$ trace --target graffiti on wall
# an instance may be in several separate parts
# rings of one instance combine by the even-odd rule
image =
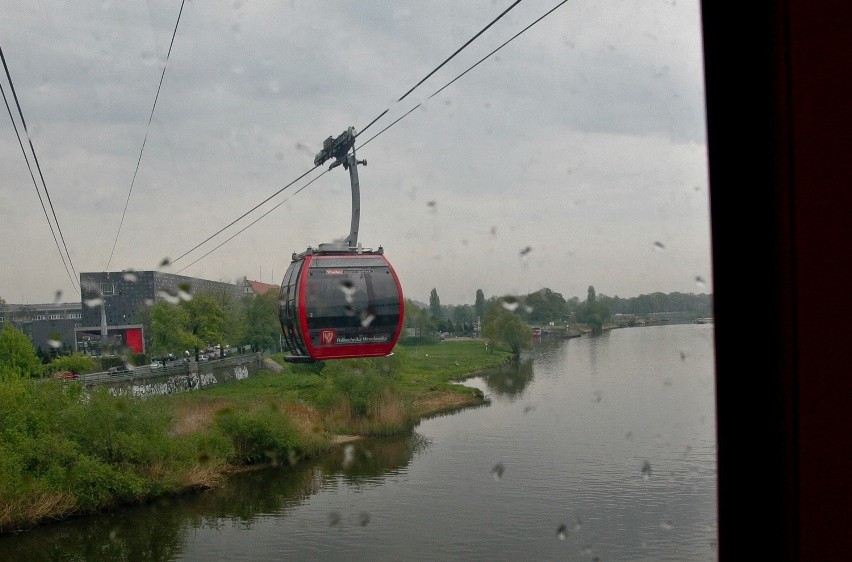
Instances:
[[[176,373],[170,376],[162,375],[141,379],[137,379],[121,385],[110,386],[108,390],[112,395],[125,395],[145,397],[167,395],[181,392],[204,389],[212,385],[218,384],[233,380],[245,380],[260,366],[258,361],[253,360],[239,364],[227,364],[217,365],[209,372],[188,372]]]
[[[194,390],[199,390],[218,383],[217,378],[211,373],[192,373],[194,374],[174,376],[162,381],[150,383],[138,384],[133,384],[128,387],[114,388],[110,388],[109,392],[114,395],[127,395],[144,397],[149,396],[159,396]]]

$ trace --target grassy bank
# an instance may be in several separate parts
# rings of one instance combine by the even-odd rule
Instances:
[[[508,351],[487,352],[482,341],[460,340],[397,349],[391,358],[335,361],[317,365],[284,364],[281,373],[263,371],[243,381],[215,386],[207,390],[145,399],[112,396],[102,389],[86,394],[78,383],[19,381],[0,385],[0,533],[22,529],[48,520],[104,510],[161,496],[217,486],[227,472],[260,463],[293,464],[330,448],[344,435],[389,435],[409,431],[423,416],[482,402],[479,391],[451,383],[508,361]]]

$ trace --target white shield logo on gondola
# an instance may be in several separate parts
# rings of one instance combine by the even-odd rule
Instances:
[[[335,339],[335,330],[322,330],[321,335],[321,340],[322,344],[327,345],[334,343]]]

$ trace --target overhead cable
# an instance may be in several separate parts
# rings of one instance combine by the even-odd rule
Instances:
[[[189,250],[185,252],[177,258],[171,261],[172,265],[189,254],[241,220],[267,202],[318,168],[320,166],[315,166],[304,173],[244,213],[239,217],[228,224]],[[306,185],[309,185],[318,178],[316,178]],[[298,189],[297,193],[303,189],[305,187]],[[263,214],[261,218],[267,215]]]
[[[182,0],[181,5],[170,43],[166,58],[153,104],[150,114],[142,144],[123,211],[118,229],[106,267],[107,272],[110,266],[124,221],[133,189],[140,165],[154,113],[163,82],[165,73],[168,63],[183,9],[185,0]]]
[[[32,140],[29,134],[27,126],[3,51],[0,46],[0,57],[18,112],[19,117],[26,134],[32,155],[42,184],[42,188],[48,201],[56,228],[55,232],[49,216],[37,182],[34,175],[25,149],[4,90],[0,87],[7,110],[32,179],[43,210],[64,266],[74,289],[78,288],[75,279],[77,275],[60,226],[37,156]],[[59,241],[56,236],[56,231],[60,232],[59,237],[65,250],[64,256],[59,245]]]
[[[411,92],[419,86],[459,53],[463,50],[483,33],[515,7],[519,4],[521,0],[517,0],[505,10],[464,44],[445,60],[398,99],[397,102],[403,101]]]
[[[496,48],[490,52],[446,84],[429,96],[427,100],[431,99],[483,62],[492,56],[512,41],[545,18],[569,0],[562,0],[562,1]],[[417,109],[422,106],[422,102],[416,105],[383,129],[361,144],[361,149],[370,142]]]
[[[325,170],[295,192],[274,206],[237,232],[215,247],[188,265],[177,271],[179,273],[185,270],[223,246],[237,236],[258,222],[276,209],[316,181],[328,172],[330,170]]]
[[[555,6],[468,68],[428,97],[427,100],[432,98],[521,35],[567,2],[567,0],[563,0]],[[315,170],[319,166],[315,166],[262,201],[218,231],[171,262],[172,264],[194,251],[230,227]],[[247,229],[255,224],[285,202],[313,183],[328,171],[321,174],[302,187],[285,200],[279,203],[242,229],[208,252],[177,272],[179,272],[193,265],[240,234]],[[419,103],[360,145],[362,148],[420,107],[423,103]],[[356,138],[388,112],[387,108],[356,134]],[[498,19],[519,2],[517,1],[469,41],[465,45],[470,43]],[[464,46],[458,50],[450,58],[462,50]],[[444,61],[436,70],[448,61]],[[432,71],[427,78],[436,72]],[[413,87],[403,97],[412,91]],[[419,84],[425,81],[425,77]]]
[[[498,21],[521,2],[521,0],[517,0],[460,47],[458,49],[400,97],[397,101],[397,103],[403,100],[425,81],[468,46],[495,23]],[[388,112],[386,108],[379,116],[375,118],[365,127],[358,131],[358,135],[365,131],[380,118]]]

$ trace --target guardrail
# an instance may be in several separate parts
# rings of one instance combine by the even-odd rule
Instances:
[[[66,383],[80,382],[87,386],[93,386],[98,384],[128,382],[142,378],[188,374],[202,369],[206,366],[213,368],[230,366],[245,363],[246,359],[256,357],[256,353],[230,356],[222,359],[209,359],[205,361],[191,361],[178,365],[167,365],[163,367],[152,368],[148,365],[135,367],[130,367],[128,371],[113,373],[106,371],[79,375],[78,379],[65,379]]]

